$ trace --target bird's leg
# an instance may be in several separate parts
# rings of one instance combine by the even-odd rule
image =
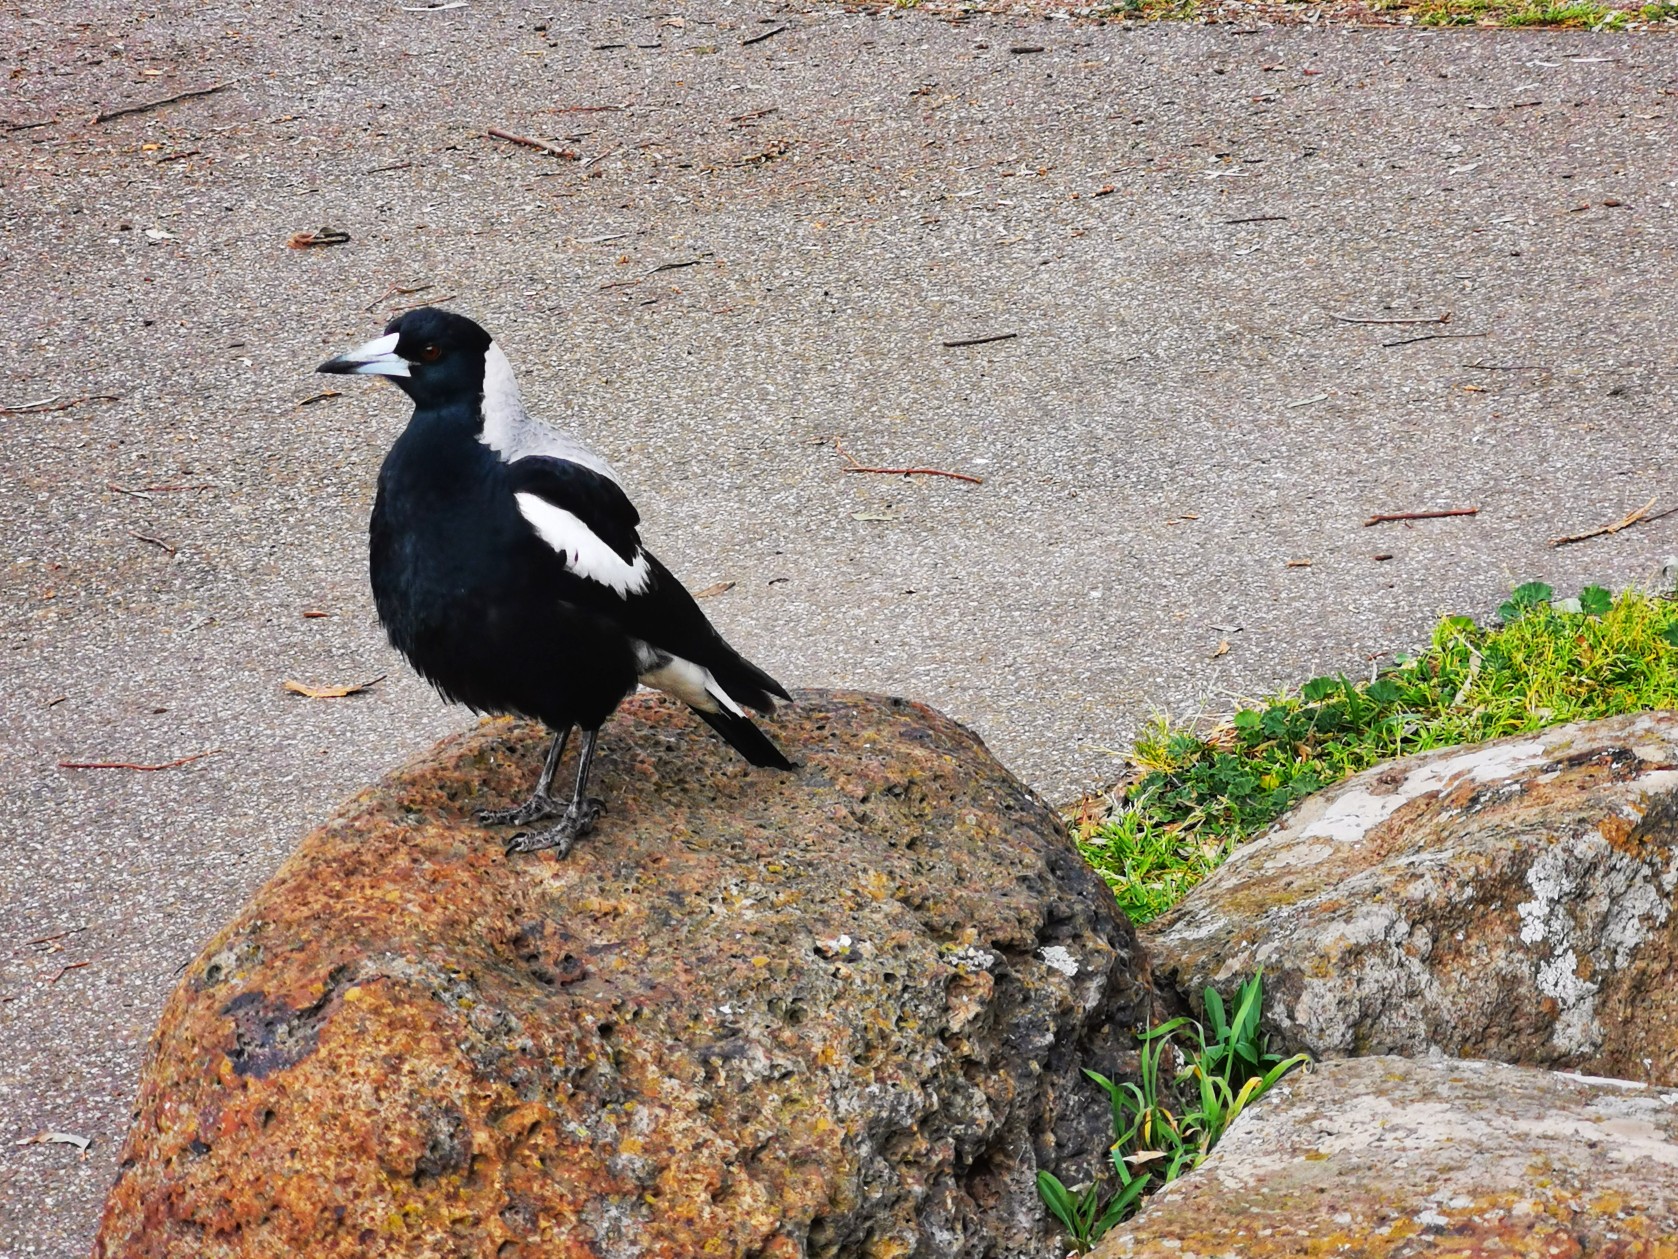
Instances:
[[[522,825],[559,814],[565,805],[551,796],[550,788],[570,735],[572,727],[568,725],[557,733],[551,745],[533,793],[525,803],[515,807],[502,809],[482,810],[476,815],[478,823],[485,826]]]
[[[590,729],[583,732],[574,793],[559,822],[547,830],[517,837],[506,847],[509,854],[554,849],[557,857],[564,857],[577,839],[591,829],[603,810],[603,801],[586,796],[587,783],[593,758],[598,730]]]

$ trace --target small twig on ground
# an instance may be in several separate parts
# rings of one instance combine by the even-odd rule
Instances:
[[[1018,333],[1014,332],[1002,333],[965,338],[951,339],[942,341],[942,346],[946,348],[956,348],[980,345],[1017,338]]]
[[[493,127],[486,130],[487,136],[504,140],[543,151],[566,160],[577,160],[578,154],[573,150],[563,149],[548,142],[509,132]]]
[[[778,107],[767,107],[761,109],[750,111],[730,117],[727,121],[735,123],[749,121],[765,117],[779,112]]]
[[[413,164],[411,161],[404,161],[371,168],[362,173],[365,174],[386,173],[411,168]]]
[[[601,152],[589,158],[582,162],[580,169],[586,169],[624,150],[622,145]]]
[[[62,965],[53,977],[46,982],[50,984],[54,984],[65,974],[70,971],[88,967],[93,963],[90,961],[81,961]]]
[[[784,32],[788,28],[783,25],[751,37],[741,40],[740,46],[744,47],[756,44]]]
[[[297,404],[299,407],[311,405],[321,401],[343,396],[342,391],[332,390],[325,390],[312,395],[302,400]]]
[[[57,121],[54,117],[45,120],[23,123],[6,120],[0,123],[0,128],[8,132],[39,128],[52,125]]]
[[[107,769],[117,769],[144,772],[152,772],[176,768],[219,753],[223,750],[218,748],[162,763],[143,763],[112,761],[90,762],[74,762],[64,761],[58,762],[58,768],[82,770]]]
[[[841,470],[850,473],[862,473],[911,476],[916,475],[929,475],[949,478],[975,484],[983,484],[982,478],[962,473],[925,467],[882,467],[861,465],[843,447],[837,436],[833,441],[834,448],[847,462],[847,466]]]
[[[1540,365],[1498,365],[1479,363],[1460,364],[1463,369],[1495,371],[1551,371],[1548,367]]]
[[[131,536],[140,541],[159,547],[172,557],[178,553],[178,548],[154,536],[132,531]]]
[[[87,926],[70,928],[48,935],[24,942],[20,947],[29,947],[35,945],[53,942],[84,931],[88,930]]]
[[[294,233],[288,240],[288,247],[294,249],[305,249],[331,246],[349,242],[351,238],[348,232],[323,225],[316,229]]]
[[[200,155],[202,150],[192,149],[171,154],[157,159],[153,164],[158,165],[169,163]]]
[[[113,401],[120,399],[118,395],[83,395],[60,403],[56,396],[14,406],[0,406],[0,414],[23,414],[56,412],[66,410],[86,402]]]
[[[1653,517],[1646,515],[1657,500],[1653,496],[1643,506],[1632,511],[1613,523],[1580,534],[1562,536],[1551,539],[1550,545],[1555,548],[1602,536],[1614,534],[1641,521],[1661,518],[1678,510],[1674,508]]]
[[[1428,510],[1411,512],[1381,513],[1373,515],[1364,522],[1365,527],[1385,522],[1441,518],[1477,515],[1480,509],[1476,507]]]
[[[1449,323],[1453,312],[1447,311],[1440,315],[1429,317],[1413,317],[1383,318],[1346,316],[1327,311],[1330,318],[1340,322],[1355,324],[1384,325],[1440,324]]]
[[[1281,221],[1287,221],[1290,216],[1282,215],[1257,215],[1221,220],[1222,225],[1234,225]]]
[[[157,100],[99,113],[92,120],[92,124],[100,124],[122,116],[151,111],[160,107],[186,99],[210,95],[230,87],[232,83],[222,82],[203,88],[190,90]]]
[[[410,287],[402,287],[393,285],[367,305],[364,309],[364,313],[370,313],[378,306],[389,298],[397,296],[405,296],[428,290],[434,286],[429,283]]]
[[[646,273],[649,275],[670,270],[685,268],[701,264],[710,255],[706,255],[701,257],[689,260],[669,262],[655,266]]]
[[[399,306],[394,306],[389,308],[392,313],[399,313],[409,310],[417,309],[422,306],[433,304],[438,304],[453,300],[456,295],[452,294],[447,294],[433,298],[430,298],[417,302]]]
[[[1420,336],[1384,342],[1380,343],[1383,348],[1389,348],[1438,339],[1460,339],[1484,337],[1489,336],[1489,332],[1472,332],[1468,333],[1432,333]]]

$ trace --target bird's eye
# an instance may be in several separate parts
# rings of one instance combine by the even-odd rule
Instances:
[[[418,360],[425,363],[433,363],[441,357],[442,352],[439,346],[435,344],[427,344],[419,351]]]

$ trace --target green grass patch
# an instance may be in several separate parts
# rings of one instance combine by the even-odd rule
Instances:
[[[1142,1034],[1136,1081],[1117,1082],[1089,1069],[1084,1073],[1106,1093],[1110,1104],[1114,1137],[1110,1152],[1114,1176],[1073,1191],[1047,1170],[1037,1172],[1038,1192],[1080,1253],[1090,1250],[1111,1227],[1134,1214],[1143,1196],[1198,1167],[1242,1110],[1293,1068],[1309,1060],[1304,1053],[1285,1058],[1271,1051],[1261,1029],[1262,971],[1238,987],[1232,1013],[1212,986],[1203,991],[1209,1030],[1190,1018],[1177,1017]]]
[[[1121,906],[1136,922],[1145,922],[1171,907],[1233,851],[1304,797],[1382,761],[1435,748],[1474,743],[1566,722],[1678,706],[1678,603],[1633,589],[1612,597],[1603,587],[1587,587],[1576,599],[1554,600],[1549,586],[1531,582],[1516,589],[1499,610],[1500,623],[1483,625],[1461,615],[1441,619],[1427,648],[1370,679],[1316,677],[1295,692],[1265,698],[1207,734],[1157,721],[1137,737],[1131,758],[1136,772],[1099,814],[1089,801],[1073,817],[1075,835],[1086,858],[1112,884]]]
[[[1546,26],[1614,30],[1623,27],[1634,15],[1630,12],[1591,0],[1579,0],[1573,3],[1535,3],[1531,0],[1376,0],[1375,9],[1384,12],[1401,12],[1411,14],[1418,25],[1433,26],[1471,25],[1498,25],[1508,27]],[[1643,13],[1645,20],[1657,20]]]
[[[1503,25],[1514,27],[1539,25],[1544,26],[1583,27],[1595,30],[1615,30],[1625,25],[1629,17],[1627,13],[1590,0],[1581,3],[1528,5],[1506,13],[1502,19]]]

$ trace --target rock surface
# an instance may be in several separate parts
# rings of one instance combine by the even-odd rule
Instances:
[[[1678,1084],[1678,920],[1670,909],[1678,868],[1678,714],[1650,713],[1561,727],[1472,747],[1435,751],[1379,766],[1309,798],[1143,933],[1157,981],[1194,1001],[1206,983],[1226,984],[1264,967],[1267,1020],[1279,1043],[1323,1057],[1372,1054],[1443,1055],[1587,1070],[1597,1074]]]
[[[1325,1063],[1292,1074],[1238,1120],[1200,1170],[1152,1198],[1137,1218],[1106,1236],[1091,1259],[1296,1259],[1301,1256],[1414,1257],[1524,1256],[1674,1259],[1678,1246],[1678,1096],[1643,1085],[1474,1061],[1429,1062],[1377,1057]]]
[[[1047,808],[994,761],[973,734],[921,706],[853,694],[807,692],[773,725],[774,736],[803,766],[790,776],[748,770],[679,708],[649,696],[632,700],[603,736],[595,780],[611,811],[566,859],[502,856],[501,835],[476,827],[471,811],[527,792],[543,749],[540,731],[502,721],[455,739],[369,790],[313,835],[192,965],[169,1002],[147,1060],[135,1121],[95,1247],[95,1255],[524,1256],[1017,1256],[1041,1254],[1047,1237],[1032,1178],[1038,1163],[1080,1176],[1104,1154],[1108,1122],[1079,1075],[1085,1065],[1116,1071],[1147,996],[1131,929]]]

